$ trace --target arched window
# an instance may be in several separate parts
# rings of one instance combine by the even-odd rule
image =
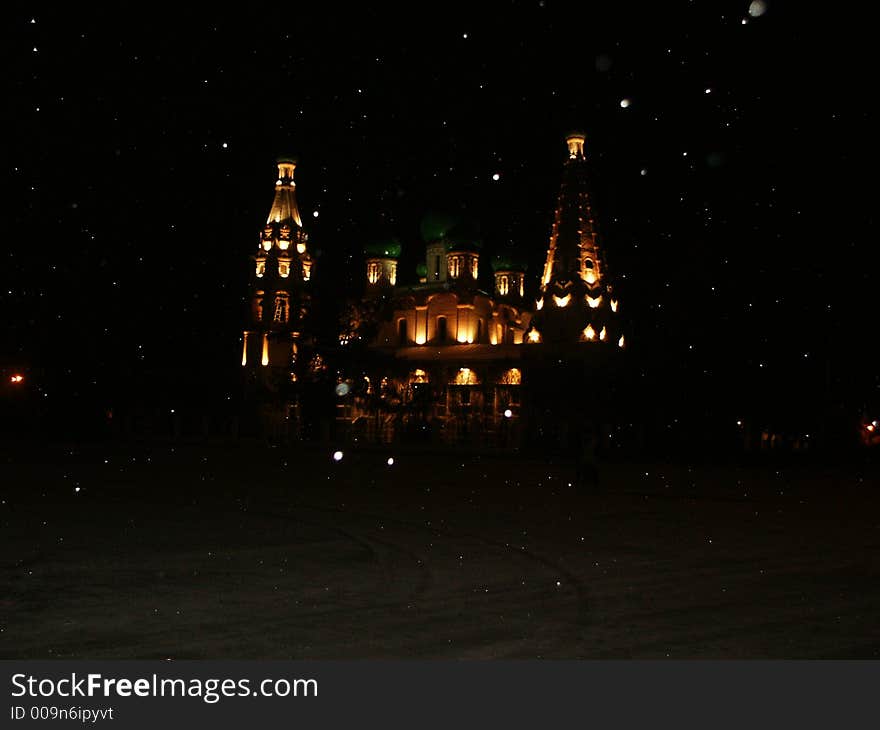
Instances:
[[[483,320],[478,318],[477,326],[475,342],[479,343],[482,339],[483,327]]]
[[[289,313],[289,300],[288,295],[284,292],[277,292],[275,300],[275,306],[273,320],[278,323],[285,323],[288,321]]]
[[[439,341],[445,341],[447,338],[447,321],[445,316],[439,316],[437,319],[437,324],[436,339]]]
[[[403,345],[408,342],[407,333],[407,321],[404,317],[398,320],[398,333],[399,343]]]

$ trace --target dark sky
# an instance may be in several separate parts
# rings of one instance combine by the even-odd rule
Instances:
[[[304,11],[305,4],[274,5],[271,14],[240,7],[228,15],[129,9],[24,11],[5,17],[6,127],[2,353],[0,367],[29,370],[44,399],[80,395],[106,404],[133,397],[220,398],[234,392],[250,256],[271,202],[278,154],[298,154],[297,192],[318,261],[315,277],[327,312],[336,297],[360,293],[363,243],[392,234],[405,244],[403,279],[412,277],[420,246],[418,222],[427,210],[457,209],[482,227],[487,254],[508,245],[530,261],[530,283],[536,287],[565,153],[563,135],[574,128],[586,132],[598,220],[632,328],[631,350],[640,380],[671,392],[670,401],[716,398],[730,410],[746,394],[755,408],[768,399],[805,417],[814,403],[831,400],[853,411],[878,404],[875,257],[873,83],[868,20],[836,7],[778,2],[558,3],[432,3],[381,9],[325,4],[323,12]]]

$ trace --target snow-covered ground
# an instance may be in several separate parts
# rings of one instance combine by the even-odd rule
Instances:
[[[880,485],[873,470],[850,468],[604,465],[599,488],[584,494],[569,487],[570,465],[435,453],[347,452],[337,464],[328,448],[302,452],[253,447],[155,446],[54,448],[5,453],[1,464],[0,655],[5,658],[791,658],[819,657],[876,658],[880,653]]]

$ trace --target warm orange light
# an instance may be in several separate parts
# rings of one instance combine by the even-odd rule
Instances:
[[[593,341],[596,337],[596,333],[594,329],[590,323],[586,327],[583,332],[585,339],[589,341]]]
[[[566,307],[569,303],[571,299],[571,295],[570,293],[561,297],[554,295],[553,298],[555,304],[559,307]]]
[[[297,253],[301,254],[305,253],[306,247],[307,246],[303,243],[297,243],[296,247]]]
[[[528,332],[528,341],[532,343],[537,343],[541,341],[541,335],[537,330],[533,329]]]
[[[268,336],[264,332],[262,339],[262,353],[261,364],[264,366],[268,366],[269,362],[269,357]]]
[[[410,378],[410,382],[420,384],[428,383],[429,379],[427,373],[422,369],[415,369],[412,373]]]
[[[866,430],[870,431],[868,432],[872,432],[875,430],[875,426],[873,424],[869,424],[866,426]]]
[[[247,359],[248,337],[249,333],[246,330],[243,334],[243,343],[241,365],[245,367],[247,363]]]
[[[601,295],[595,298],[591,297],[590,295],[586,295],[586,300],[590,308],[598,308],[602,301],[602,297]]]
[[[607,337],[607,332],[605,327],[603,326],[599,334],[599,338],[601,341],[605,341]]]
[[[536,309],[540,311],[543,307],[544,303],[543,299],[540,299],[536,301]]]
[[[502,373],[500,383],[511,385],[520,385],[522,382],[522,374],[520,370],[514,367]]]
[[[616,313],[618,309],[618,302],[619,301],[612,299],[610,303],[612,312]]]
[[[622,349],[625,345],[625,340],[623,335],[619,338],[618,342],[618,346]]]
[[[460,368],[453,382],[458,385],[477,385],[479,382],[475,373],[469,368]]]
[[[16,384],[22,383],[24,379],[24,375],[16,374],[11,376],[10,381],[11,383]]]

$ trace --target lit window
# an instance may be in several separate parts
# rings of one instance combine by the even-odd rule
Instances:
[[[476,373],[469,368],[461,368],[457,373],[454,380],[454,384],[459,385],[477,385],[479,382]]]
[[[500,384],[513,385],[520,385],[522,382],[522,376],[521,371],[517,368],[510,368],[502,373],[500,380]]]
[[[430,382],[427,373],[422,369],[417,369],[412,372],[410,379],[410,383],[423,384]]]
[[[288,321],[289,309],[288,303],[289,303],[287,294],[282,293],[278,293],[275,298],[274,321],[278,323],[285,323]]]
[[[571,299],[571,295],[570,293],[561,297],[554,295],[553,298],[555,304],[559,307],[566,307],[569,303]]]
[[[500,275],[498,279],[498,290],[500,295],[504,296],[508,294],[509,288],[509,279],[507,275]]]

